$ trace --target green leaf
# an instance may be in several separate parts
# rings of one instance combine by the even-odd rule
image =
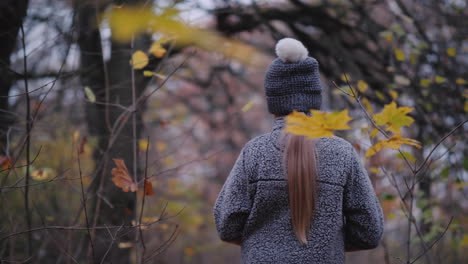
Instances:
[[[91,89],[87,86],[85,88],[84,86],[84,91],[86,96],[89,101],[93,103],[96,102],[96,98],[95,95]]]

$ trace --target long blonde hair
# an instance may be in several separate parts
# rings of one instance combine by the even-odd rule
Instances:
[[[317,193],[317,179],[315,151],[315,141],[307,139],[305,136],[301,136],[285,133],[283,136],[285,146],[284,153],[284,162],[287,175],[289,199],[293,230],[298,240],[303,244],[307,244],[308,232],[310,229],[316,207]]]

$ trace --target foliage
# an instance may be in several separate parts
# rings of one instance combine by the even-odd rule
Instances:
[[[287,127],[286,125],[285,131],[293,134],[300,135],[304,135],[310,138],[329,137],[333,137],[333,130],[345,130],[352,129],[346,124],[353,119],[351,119],[348,114],[348,110],[347,109],[340,112],[327,113],[316,110],[311,110],[312,115],[310,117],[296,111],[294,111],[286,117]]]

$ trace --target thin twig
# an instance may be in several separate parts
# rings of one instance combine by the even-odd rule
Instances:
[[[28,229],[31,229],[31,216],[29,206],[29,192],[30,170],[30,153],[31,121],[31,110],[28,83],[27,59],[24,28],[22,24],[20,27],[22,37],[21,37],[23,53],[24,78],[26,105],[26,163],[27,163],[25,175],[25,184],[24,199],[25,213],[26,221]],[[32,254],[32,235],[30,232],[28,235],[28,244],[27,251],[29,256],[33,255]]]
[[[144,176],[143,189],[143,193],[142,202],[139,219],[139,223],[142,223],[143,213],[144,211],[145,199],[147,191],[147,174],[148,166],[149,146],[149,137],[147,137],[147,139],[148,143],[146,147],[145,162]],[[143,249],[142,253],[141,254],[141,260],[143,260],[145,254],[146,248],[143,235],[141,225],[139,228],[139,233]],[[136,241],[137,242],[138,240],[138,236]]]
[[[432,242],[428,249],[425,250],[414,259],[414,260],[408,263],[412,264],[416,262],[416,261],[424,255],[441,239],[445,234],[450,226],[452,222],[454,217],[452,216],[449,221],[449,222],[444,230],[440,236]]]
[[[92,259],[91,263],[94,263],[95,259],[95,251],[94,247],[93,238],[91,235],[89,222],[88,220],[87,205],[86,207],[87,200],[84,189],[82,175],[80,157],[79,149],[77,147],[77,159],[79,172],[81,188],[82,201],[82,205],[84,209],[85,218],[87,231],[91,248],[92,255]]]
[[[432,149],[428,155],[423,162],[415,171],[416,174],[422,169],[429,159],[433,153],[443,141],[451,135],[458,129],[468,122],[468,119],[466,119],[455,127],[448,133],[442,138],[437,142],[437,143]]]

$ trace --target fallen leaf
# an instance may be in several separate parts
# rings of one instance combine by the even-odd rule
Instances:
[[[114,163],[115,163],[116,167],[111,170],[111,172],[113,176],[112,181],[116,186],[120,188],[125,192],[131,191],[132,192],[136,192],[138,188],[137,184],[135,183],[130,175],[123,159],[113,159]]]

